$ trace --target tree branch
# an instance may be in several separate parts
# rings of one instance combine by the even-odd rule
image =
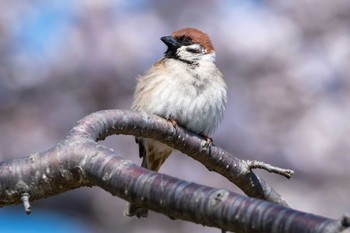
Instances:
[[[207,168],[218,172],[237,184],[249,195],[262,198],[286,205],[279,195],[268,186],[265,182],[255,175],[247,165],[216,146],[209,146],[207,150],[202,150],[204,141],[194,134],[178,127],[175,129],[172,124],[161,118],[128,111],[110,110],[92,114],[79,121],[77,125],[64,140],[51,149],[40,153],[36,153],[28,157],[0,163],[0,206],[20,203],[22,198],[27,210],[30,210],[28,199],[32,201],[61,193],[79,187],[96,185],[117,196],[143,207],[180,219],[237,232],[325,232],[329,233],[340,232],[348,227],[349,219],[346,215],[342,220],[333,220],[318,216],[300,212],[269,202],[242,196],[223,189],[217,189],[188,182],[139,167],[130,161],[116,154],[111,150],[95,142],[101,140],[107,136],[116,133],[129,134],[146,137],[151,137],[161,141],[188,154],[193,158],[203,163]]]
[[[144,113],[122,110],[106,110],[91,114],[80,121],[78,125],[71,130],[71,135],[80,135],[85,137],[89,137],[97,141],[102,140],[109,135],[118,134],[123,134],[139,136],[156,139],[180,151],[205,165],[208,170],[217,172],[238,186],[243,192],[249,196],[266,200],[286,206],[287,204],[279,194],[262,179],[253,172],[250,164],[245,161],[240,160],[222,149],[213,145],[208,146],[204,140],[196,134],[180,127],[175,127],[169,122],[158,116],[149,116]]]
[[[249,169],[263,169],[271,173],[275,173],[284,176],[289,179],[290,178],[294,175],[294,171],[289,169],[285,169],[274,166],[271,165],[260,161],[252,160],[254,161],[247,160],[245,161]]]

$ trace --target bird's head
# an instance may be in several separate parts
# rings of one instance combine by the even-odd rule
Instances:
[[[202,60],[211,61],[215,61],[215,52],[212,44],[208,35],[197,29],[193,28],[184,28],[177,31],[173,32],[171,36],[167,36],[161,37],[161,40],[169,47],[165,53],[165,57],[177,59],[184,62],[192,64],[193,63],[197,63]]]

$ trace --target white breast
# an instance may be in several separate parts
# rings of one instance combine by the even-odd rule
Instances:
[[[170,119],[174,119],[177,123],[197,133],[202,133],[207,135],[215,129],[222,117],[225,109],[227,97],[226,85],[220,72],[212,61],[202,61],[196,66],[191,67],[189,64],[173,59],[165,59],[160,67],[154,67],[144,76],[140,77],[136,90],[133,110],[141,110]]]

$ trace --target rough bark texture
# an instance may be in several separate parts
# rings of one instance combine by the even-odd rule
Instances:
[[[341,220],[333,220],[289,209],[279,194],[272,189],[269,185],[252,172],[247,162],[239,160],[216,146],[207,146],[200,137],[179,127],[175,129],[172,124],[161,118],[129,111],[109,110],[92,114],[79,121],[77,125],[64,140],[51,149],[44,152],[33,154],[28,157],[0,163],[0,206],[20,203],[23,196],[29,195],[31,201],[48,197],[79,187],[97,185],[114,195],[136,204],[167,215],[176,218],[238,232],[344,232],[349,225],[349,217],[345,217]],[[207,168],[223,175],[237,185],[249,196],[269,200],[270,202],[246,197],[223,189],[217,189],[196,184],[147,170],[116,154],[111,150],[95,142],[113,134],[129,134],[157,139],[185,153],[204,164]]]

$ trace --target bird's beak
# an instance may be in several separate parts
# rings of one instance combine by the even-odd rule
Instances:
[[[174,37],[170,36],[163,36],[165,37],[161,37],[161,40],[167,45],[169,49],[175,49],[179,47],[180,47],[180,45],[176,40]]]

